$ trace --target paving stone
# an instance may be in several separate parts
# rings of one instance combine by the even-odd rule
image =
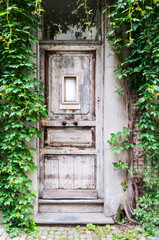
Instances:
[[[48,230],[44,230],[42,233],[42,235],[43,235],[47,236],[48,234]]]
[[[29,235],[26,234],[22,234],[21,237],[25,238]],[[13,239],[12,238],[12,240],[13,240]],[[21,239],[20,238],[20,240],[21,240]]]
[[[0,240],[111,240],[113,239],[112,235],[120,235],[125,232],[114,227],[112,231],[103,227],[102,226],[97,228],[96,231],[92,231],[87,228],[83,227],[73,227],[58,227],[54,226],[52,227],[48,227],[42,226],[36,236],[27,236],[27,234],[23,234],[15,238],[11,239],[9,235],[5,232],[3,227],[0,224]],[[138,239],[146,240],[146,238],[142,235],[140,235]]]
[[[51,227],[43,226],[39,228],[42,230],[51,230]]]
[[[51,230],[48,235],[49,235],[49,236],[54,234],[54,231]]]
[[[1,230],[0,228],[0,236],[3,234],[4,230]]]
[[[2,240],[7,240],[9,239],[5,236],[1,236],[0,240],[1,239]]]
[[[40,230],[37,234],[37,236],[41,235],[43,231],[44,230]]]
[[[15,237],[14,240],[20,240],[22,239],[18,236],[19,237]],[[12,239],[13,239],[13,238],[12,237]]]

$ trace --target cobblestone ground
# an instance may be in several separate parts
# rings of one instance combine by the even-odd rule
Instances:
[[[66,227],[40,227],[40,230],[37,235],[33,237],[26,234],[23,234],[17,237],[13,238],[10,237],[5,231],[2,225],[0,225],[0,240],[12,240],[10,239],[17,240],[69,240],[107,240],[105,239],[112,240],[130,240],[128,239],[137,240],[144,240],[148,239],[144,237],[141,229],[139,228],[131,228],[121,229],[123,228],[118,229],[117,227],[107,225],[105,226],[97,226],[90,224],[90,226],[88,227],[77,226],[73,227],[74,226]]]

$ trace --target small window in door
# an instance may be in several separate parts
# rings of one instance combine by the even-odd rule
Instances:
[[[100,13],[99,8],[100,10],[100,5],[101,1],[91,0],[83,1],[85,0],[43,0],[43,7],[44,10],[43,15],[43,40],[101,40],[100,37],[101,30]],[[86,10],[84,10],[87,9],[87,13]]]
[[[68,103],[69,102],[77,102],[77,90],[76,92],[77,84],[76,77],[64,77],[64,102]]]
[[[62,104],[60,105],[60,109],[80,109],[79,98],[79,93],[78,80],[78,76],[76,75],[71,76],[65,75],[64,77],[63,75],[62,88]]]
[[[62,99],[63,97],[62,102],[64,104],[76,104],[80,103],[78,101],[78,80],[77,76],[63,76],[63,94]]]

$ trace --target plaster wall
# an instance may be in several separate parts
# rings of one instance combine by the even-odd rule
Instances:
[[[122,130],[123,126],[126,126],[126,119],[125,104],[122,98],[118,93],[114,93],[120,85],[119,80],[114,78],[115,74],[114,71],[118,64],[118,60],[115,54],[109,57],[107,57],[111,52],[109,43],[107,39],[106,39],[104,47],[104,104],[103,108],[104,114],[104,123],[103,128],[104,140],[103,144],[104,154],[104,212],[106,216],[112,216],[116,214],[118,208],[120,203],[123,198],[123,191],[120,185],[123,179],[123,172],[119,170],[115,171],[114,170],[113,162],[116,162],[121,159],[122,160],[126,157],[121,154],[114,154],[109,150],[110,146],[107,142],[111,138],[111,133],[115,133]]]

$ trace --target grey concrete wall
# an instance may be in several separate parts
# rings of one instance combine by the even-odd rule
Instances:
[[[103,106],[104,114],[104,171],[104,197],[105,201],[104,206],[104,212],[106,216],[111,216],[115,215],[119,206],[120,202],[122,202],[123,196],[123,191],[120,185],[121,181],[122,182],[124,173],[119,170],[115,171],[112,163],[120,160],[124,160],[125,158],[124,154],[115,154],[110,151],[110,146],[107,142],[111,137],[110,133],[115,133],[122,130],[123,126],[126,126],[126,121],[125,104],[123,98],[116,93],[114,93],[120,85],[120,81],[114,78],[115,74],[114,71],[117,67],[118,63],[118,59],[116,55],[114,55],[107,57],[111,52],[109,47],[110,45],[106,38],[104,49],[104,108]]]

